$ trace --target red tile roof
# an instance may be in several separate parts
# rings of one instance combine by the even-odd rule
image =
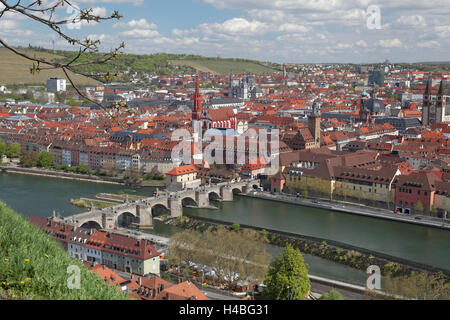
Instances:
[[[198,172],[198,170],[196,166],[191,164],[190,165],[186,165],[177,167],[171,170],[166,174],[176,176],[188,174],[196,172]]]

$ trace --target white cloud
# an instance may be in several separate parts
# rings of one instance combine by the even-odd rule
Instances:
[[[234,18],[226,21],[222,23],[218,23],[210,24],[207,23],[199,25],[200,30],[207,33],[224,33],[230,35],[260,35],[265,33],[269,30],[269,26],[265,23],[256,20],[250,21],[243,18]]]
[[[154,30],[144,29],[131,29],[133,30],[129,30],[121,32],[120,35],[128,37],[137,38],[151,38],[155,37],[160,36],[159,32]]]
[[[435,48],[440,47],[440,43],[438,41],[432,40],[428,40],[430,41],[424,41],[417,43],[417,46],[423,48]]]
[[[419,15],[414,15],[410,16],[402,16],[396,20],[396,22],[398,25],[409,26],[426,26],[425,18],[423,16]]]
[[[311,29],[303,25],[294,24],[290,23],[286,23],[279,26],[278,31],[283,32],[307,32]]]
[[[352,48],[352,45],[350,44],[343,43],[339,43],[336,47],[339,49],[347,49]]]
[[[3,31],[7,31],[15,29],[19,27],[18,23],[16,21],[8,19],[0,19],[0,30]]]
[[[157,29],[158,27],[157,25],[153,23],[149,23],[146,19],[143,18],[138,20],[134,19],[127,22],[118,22],[113,25],[114,28],[132,28],[139,29],[137,28],[148,29]]]
[[[367,41],[361,40],[360,40],[356,42],[356,45],[360,47],[366,47],[368,46],[366,42]]]
[[[386,48],[398,48],[403,46],[403,43],[397,38],[393,38],[395,39],[379,40],[378,44],[383,47]]]

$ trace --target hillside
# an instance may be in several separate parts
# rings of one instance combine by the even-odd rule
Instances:
[[[27,300],[31,299],[48,300],[126,300],[130,298],[115,287],[112,287],[105,283],[98,275],[91,272],[80,262],[69,257],[61,245],[35,226],[31,224],[0,201],[0,296],[5,296],[6,298]],[[80,270],[81,287],[79,290],[69,289],[67,285],[69,278],[73,273],[67,273],[67,268],[72,265],[78,266]]]
[[[196,55],[176,54],[159,53],[155,54],[129,54],[123,53],[118,55],[116,60],[107,63],[102,65],[92,65],[80,67],[79,71],[92,74],[109,72],[113,73],[117,72],[122,74],[122,78],[117,80],[129,81],[129,73],[148,73],[160,75],[164,75],[172,73],[178,73],[193,72],[196,70],[203,72],[211,72],[217,74],[228,74],[231,70],[235,73],[240,73],[247,72],[254,73],[273,72],[277,71],[276,66],[272,64],[252,60],[240,59],[229,59],[205,57]],[[72,51],[66,51],[58,50],[53,53],[49,49],[33,47],[32,49],[40,54],[49,55],[61,62],[68,61],[74,58],[77,53]],[[81,55],[78,61],[80,62],[95,58],[97,54]]]
[[[62,70],[45,70],[33,75],[29,72],[33,64],[31,61],[17,55],[5,48],[0,48],[0,85],[23,84],[45,84],[46,80],[52,77],[66,78]],[[47,52],[39,52],[35,50],[21,50],[28,54],[34,55],[37,57],[53,60],[60,59],[63,57]],[[96,81],[86,77],[72,74],[71,77],[77,85],[93,85],[99,83]]]
[[[234,73],[267,73],[276,72],[277,70],[271,67],[266,66],[259,62],[255,61],[248,61],[236,59],[204,58],[199,58],[194,60],[170,60],[170,64],[181,66],[188,66],[193,68],[199,71],[205,72],[209,72],[223,75],[228,74],[232,71]]]

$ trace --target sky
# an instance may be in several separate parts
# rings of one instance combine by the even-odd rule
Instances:
[[[243,58],[282,63],[360,63],[383,62],[387,59],[393,62],[450,61],[450,0],[423,1],[419,0],[205,0],[73,0],[72,3],[82,9],[93,8],[95,13],[105,16],[116,10],[124,17],[119,20],[62,27],[63,31],[77,37],[101,40],[101,49],[106,51],[118,46],[122,41],[126,44],[123,52],[149,54],[158,52],[196,54],[213,57]],[[7,13],[0,18],[0,38],[13,45],[25,46],[29,44],[51,48],[54,39],[56,49],[76,49],[54,34],[49,28],[16,13]],[[68,18],[74,14],[66,8],[57,12],[57,17]],[[45,4],[53,0],[44,0]],[[17,1],[7,0],[12,4]]]

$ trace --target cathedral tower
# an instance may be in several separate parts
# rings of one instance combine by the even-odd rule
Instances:
[[[198,141],[200,137],[199,136],[202,132],[203,127],[201,119],[203,110],[202,107],[202,98],[200,94],[199,87],[199,77],[197,74],[196,81],[196,85],[194,97],[194,103],[192,111],[192,126],[194,130],[194,141]]]
[[[314,101],[312,108],[312,114],[308,116],[308,127],[314,139],[315,146],[316,148],[320,148],[320,128],[321,114],[320,110],[321,106],[320,102]]]
[[[437,94],[436,101],[436,123],[439,123],[444,122],[445,113],[446,107],[446,99],[445,97],[446,83],[444,79],[442,79],[440,83],[440,86]]]
[[[426,85],[426,88],[423,96],[422,117],[422,124],[425,125],[429,125],[431,121],[430,120],[430,112],[432,108],[432,102],[431,91],[432,83],[431,78],[428,78]]]

